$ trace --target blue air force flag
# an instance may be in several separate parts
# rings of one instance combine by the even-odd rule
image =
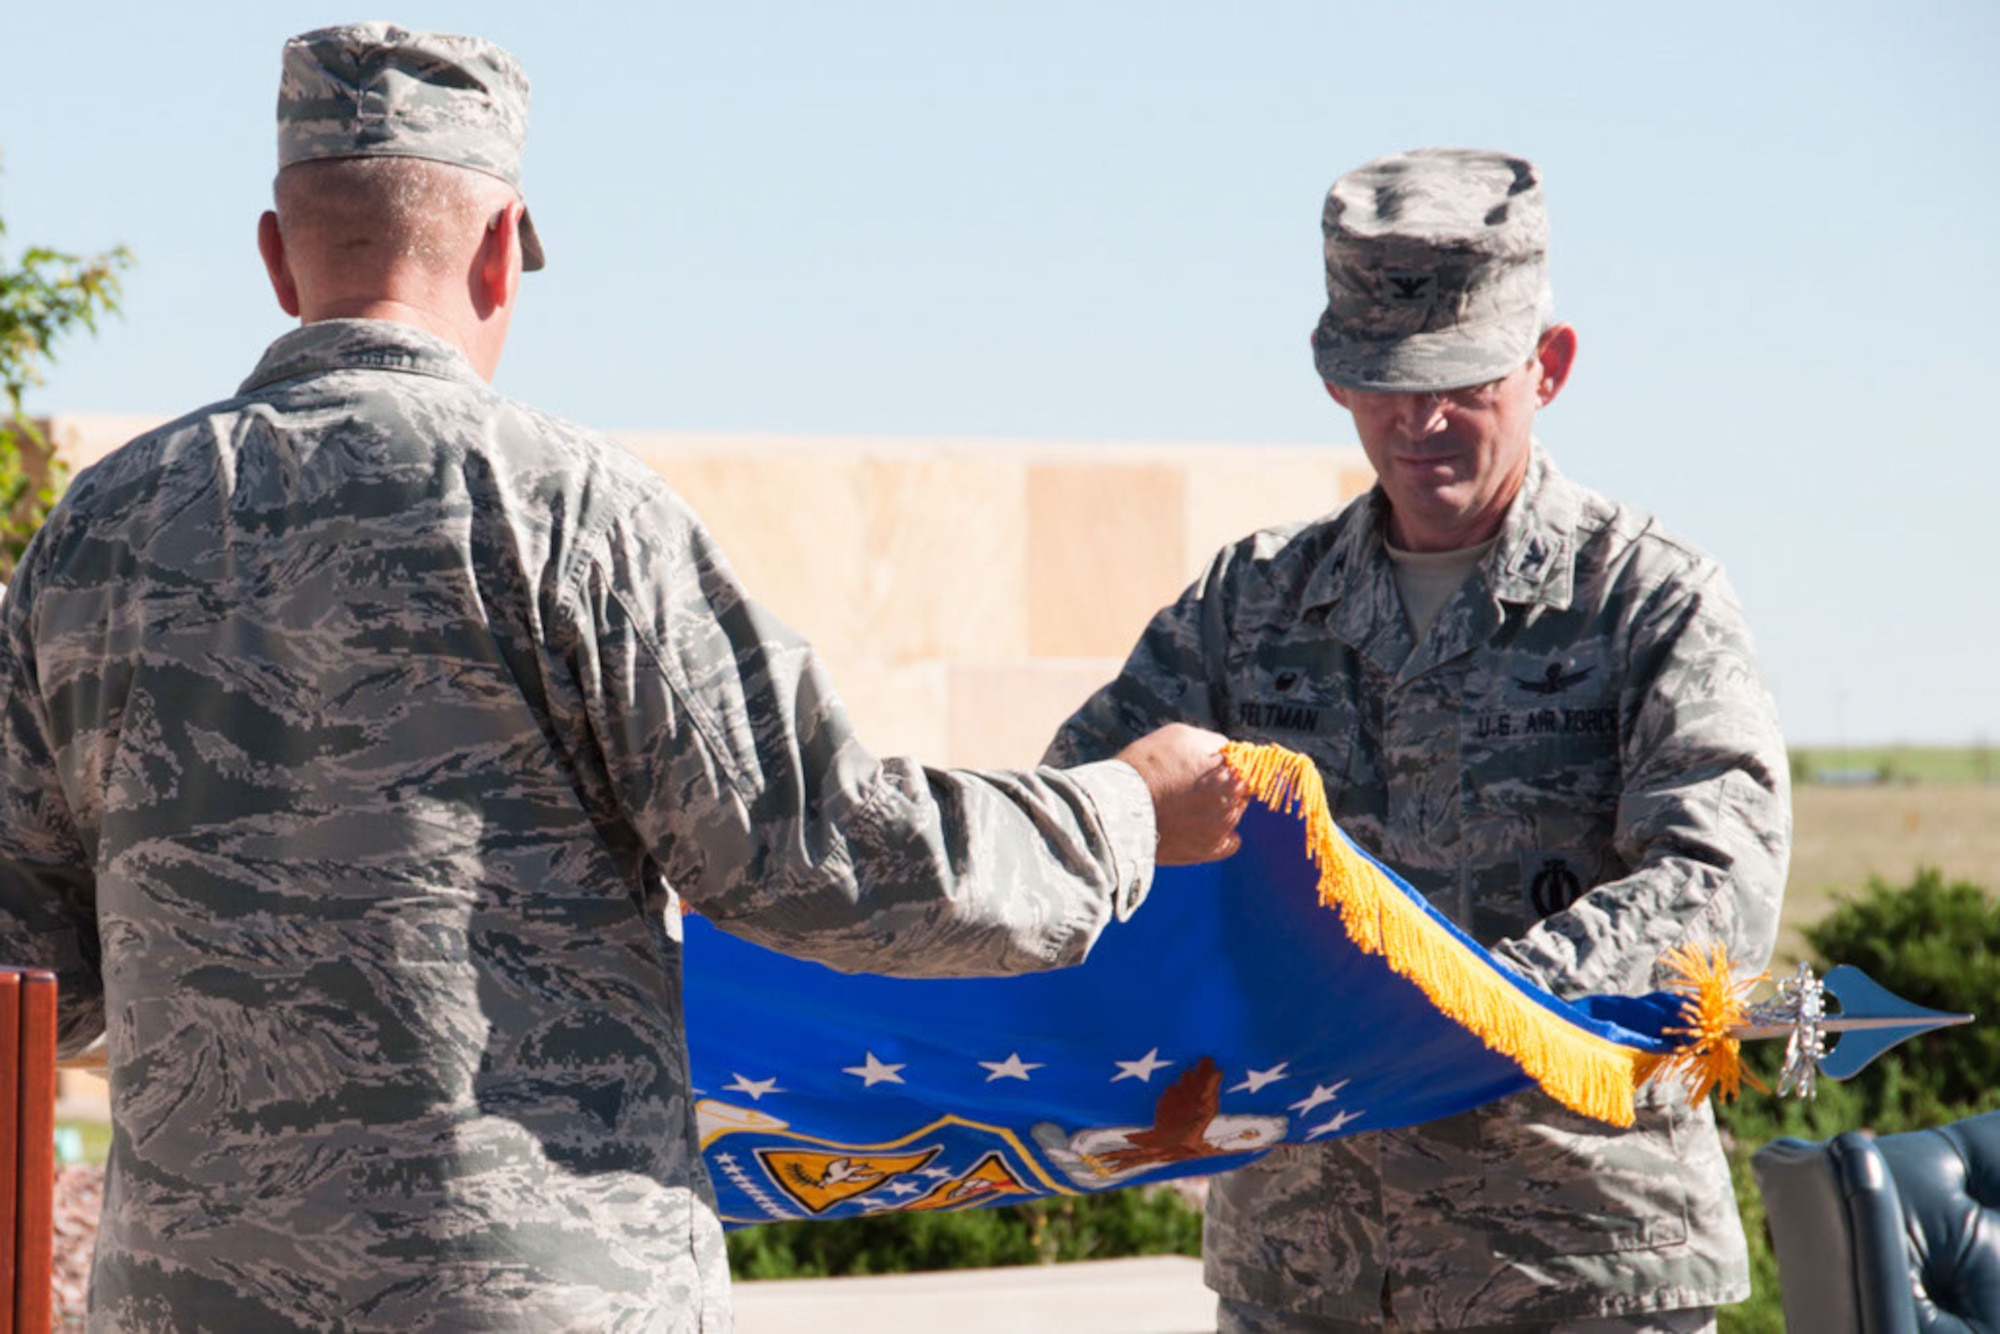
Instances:
[[[1224,1171],[1277,1146],[1434,1120],[1538,1084],[1572,1108],[1629,1123],[1632,1086],[1671,1044],[1662,1034],[1680,1014],[1677,997],[1602,998],[1571,1006],[1518,979],[1334,829],[1309,767],[1274,777],[1267,760],[1261,790],[1297,812],[1253,806],[1243,823],[1244,849],[1224,863],[1162,870],[1140,912],[1105,933],[1084,965],[1053,973],[992,980],[908,980],[840,973],[748,944],[693,916],[686,921],[686,1005],[702,1150],[727,1224],[965,1208]]]

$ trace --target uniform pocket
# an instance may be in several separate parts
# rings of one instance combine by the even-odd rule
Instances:
[[[1484,1198],[1490,1236],[1497,1254],[1521,1258],[1643,1250],[1678,1244],[1688,1238],[1691,1191],[1682,1150],[1689,1137],[1691,1111],[1676,1089],[1641,1089],[1633,1128],[1621,1129],[1575,1114],[1540,1093],[1521,1094],[1495,1104],[1481,1126],[1487,1162]]]

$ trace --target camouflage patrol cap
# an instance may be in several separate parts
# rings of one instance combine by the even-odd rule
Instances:
[[[527,127],[529,83],[517,61],[501,47],[477,37],[407,30],[389,23],[371,22],[318,29],[292,38],[285,44],[277,114],[279,170],[305,161],[376,156],[419,158],[472,169],[500,179],[519,191],[521,155]],[[524,270],[543,268],[544,252],[531,219],[524,215],[521,230]]]
[[[1312,339],[1317,369],[1327,383],[1351,389],[1424,392],[1461,388],[1497,378],[1526,363],[1554,310],[1547,272],[1547,223],[1537,169],[1524,159],[1484,150],[1426,149],[1379,159],[1339,177],[1327,195],[1323,216],[1328,305]]]

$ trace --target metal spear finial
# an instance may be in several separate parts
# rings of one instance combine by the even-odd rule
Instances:
[[[1850,1078],[1884,1052],[1911,1037],[1941,1027],[1971,1022],[1974,1016],[1927,1009],[1894,994],[1851,965],[1837,965],[1821,980],[1806,963],[1800,963],[1793,975],[1779,981],[1774,998],[1746,1007],[1745,1022],[1731,1027],[1730,1034],[1740,1040],[1786,1037],[1787,1047],[1777,1093],[1813,1098],[1819,1074],[1838,1081]],[[1824,998],[1830,994],[1839,1004],[1839,1011],[1829,1014]],[[1826,1046],[1828,1035],[1844,1035],[1829,1053]]]

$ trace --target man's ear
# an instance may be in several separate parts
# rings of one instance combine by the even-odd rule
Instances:
[[[482,320],[488,318],[497,310],[510,309],[517,297],[521,275],[520,225],[526,208],[515,198],[489,219],[475,259],[473,276],[475,309]]]
[[[1578,350],[1578,339],[1574,327],[1567,324],[1557,324],[1544,331],[1538,344],[1536,355],[1537,393],[1539,406],[1547,406],[1560,392],[1569,377]]]
[[[301,311],[298,286],[291,269],[277,217],[274,211],[266,210],[260,217],[258,227],[258,247],[277,302],[287,315],[298,317]]]

